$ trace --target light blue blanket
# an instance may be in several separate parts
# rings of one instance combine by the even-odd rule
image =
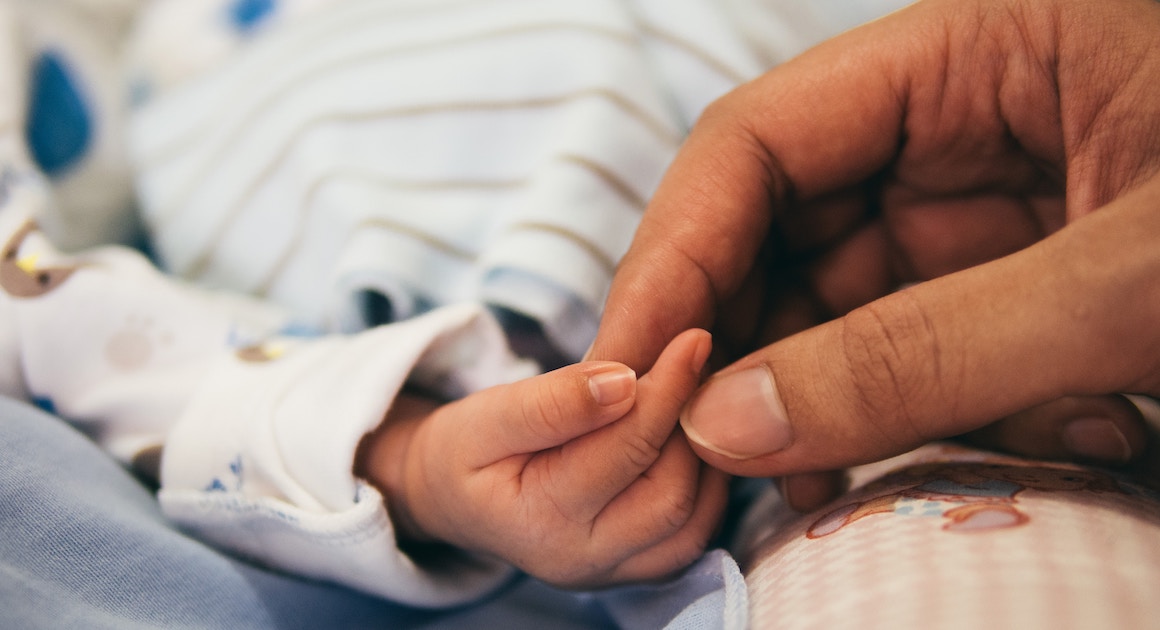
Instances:
[[[435,612],[402,607],[333,586],[309,582],[262,569],[221,554],[173,529],[160,513],[151,493],[79,432],[53,416],[18,402],[0,398],[0,577],[0,626],[15,628],[226,628],[239,630],[285,628],[664,628],[743,628],[746,621],[745,587],[736,565],[726,551],[713,551],[671,583],[580,594],[559,591],[529,578],[520,578],[492,599],[464,609]]]

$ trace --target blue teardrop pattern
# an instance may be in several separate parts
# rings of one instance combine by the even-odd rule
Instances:
[[[249,33],[262,24],[274,11],[277,4],[276,0],[234,0],[229,8],[229,16],[232,24],[236,30],[242,33]]]
[[[55,51],[45,51],[36,59],[31,72],[30,100],[26,126],[26,139],[33,157],[44,173],[51,177],[59,177],[79,162],[89,150],[93,138],[92,113],[84,96],[65,59]]]

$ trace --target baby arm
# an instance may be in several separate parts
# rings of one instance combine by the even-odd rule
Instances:
[[[384,492],[400,538],[442,543],[498,557],[550,583],[573,589],[660,578],[696,560],[714,531],[726,500],[725,476],[700,464],[675,426],[680,407],[694,389],[711,344],[707,332],[690,330],[674,340],[648,374],[637,380],[633,372],[619,363],[595,362],[577,364],[508,385],[494,387],[445,405],[401,397],[382,426],[363,441],[354,471]]]

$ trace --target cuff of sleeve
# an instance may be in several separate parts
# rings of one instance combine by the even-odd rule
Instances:
[[[243,350],[226,360],[204,383],[167,440],[162,468],[161,507],[171,519],[216,545],[280,569],[341,584],[406,604],[428,606],[456,605],[479,597],[508,579],[511,569],[496,562],[458,563],[453,568],[418,566],[398,548],[382,496],[352,476],[353,457],[361,437],[379,425],[405,381],[421,376],[425,385],[450,393],[461,393],[531,375],[535,367],[512,356],[499,326],[480,305],[462,305],[443,309],[419,318],[354,335],[308,340],[278,340]]]
[[[193,536],[259,563],[297,575],[332,582],[404,604],[426,607],[449,607],[479,599],[503,585],[516,572],[509,565],[474,557],[451,558],[448,562],[421,566],[398,548],[382,497],[374,488],[364,485],[357,502],[344,511],[313,512],[273,497],[251,497],[235,492],[210,492],[191,489],[163,489],[158,496],[165,514]]]

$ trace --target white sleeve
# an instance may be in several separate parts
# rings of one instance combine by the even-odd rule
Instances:
[[[110,247],[67,256],[52,246],[20,207],[0,209],[0,305],[5,327],[6,392],[36,403],[64,417],[91,436],[120,461],[128,463],[143,450],[160,445],[216,359],[236,345],[268,336],[286,321],[276,309],[240,298],[208,293],[162,276],[142,255],[124,248]]]
[[[497,562],[465,557],[435,566],[419,566],[398,548],[383,497],[352,475],[354,454],[361,437],[380,423],[405,381],[452,396],[535,374],[536,367],[511,355],[500,327],[482,305],[450,306],[415,319],[349,336],[298,338],[272,335],[286,320],[278,311],[255,302],[206,292],[162,276],[139,254],[119,247],[66,256],[54,249],[32,223],[10,208],[0,212],[0,314],[3,318],[4,391],[38,402],[73,422],[124,463],[163,443],[161,505],[175,522],[206,541],[278,569],[340,584],[411,605],[448,606],[477,599],[506,581],[513,569]]]
[[[351,338],[277,339],[276,332],[294,327],[283,311],[257,301],[201,290],[162,275],[139,253],[119,246],[66,254],[52,244],[37,224],[59,220],[60,180],[49,182],[34,164],[24,137],[26,62],[14,36],[0,38],[0,182],[0,393],[39,404],[73,423],[124,464],[146,450],[164,446],[162,505],[176,521],[209,541],[279,569],[329,580],[404,603],[434,606],[456,604],[477,598],[509,576],[512,569],[494,563],[470,562],[421,569],[398,549],[383,498],[352,476],[354,451],[361,436],[379,423],[406,378],[453,396],[535,372],[534,367],[511,356],[499,328],[482,308],[466,305]],[[0,35],[12,35],[21,29],[15,6],[0,3]],[[271,360],[280,346],[286,351],[280,360]]]
[[[451,392],[472,390],[535,373],[532,365],[516,361],[509,353],[501,330],[484,308],[465,304],[355,335],[300,342],[285,339],[222,359],[194,397],[166,444],[160,498],[165,513],[188,529],[219,546],[298,574],[333,581],[393,600],[421,606],[448,606],[476,599],[505,582],[513,569],[495,561],[467,557],[438,566],[419,566],[397,547],[381,494],[352,476],[353,455],[361,437],[377,426],[404,382],[422,374],[428,385]]]

